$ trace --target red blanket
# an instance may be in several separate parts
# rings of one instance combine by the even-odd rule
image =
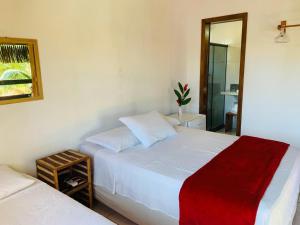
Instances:
[[[259,204],[277,169],[281,161],[289,146],[289,144],[247,136],[242,136],[234,143],[219,154],[203,167],[185,181],[181,189],[179,198],[180,204],[180,225],[254,225]]]

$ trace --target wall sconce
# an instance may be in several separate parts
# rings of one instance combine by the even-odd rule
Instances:
[[[287,26],[287,21],[281,21],[281,23],[277,28],[280,32],[280,34],[279,35],[275,37],[275,42],[280,43],[285,43],[289,42],[289,38],[286,31],[288,29],[286,28],[296,27],[300,27],[300,24],[288,25]]]

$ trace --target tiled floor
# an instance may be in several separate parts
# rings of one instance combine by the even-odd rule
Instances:
[[[136,224],[132,222],[118,213],[114,211],[106,206],[99,202],[95,201],[94,207],[94,211],[95,211],[102,215],[108,219],[119,225],[136,225]]]
[[[117,224],[120,225],[137,225],[116,212],[104,205],[98,202],[96,204],[95,202],[95,206],[94,210],[105,217]],[[300,225],[300,202],[298,202],[298,206],[295,218],[293,224],[294,225]]]
[[[231,131],[225,132],[225,128],[223,128],[215,132],[218,133],[230,135],[236,136],[236,129],[232,129]]]

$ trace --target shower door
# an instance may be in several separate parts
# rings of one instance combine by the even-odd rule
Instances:
[[[216,131],[224,127],[224,121],[225,99],[225,95],[222,95],[221,92],[224,92],[226,87],[226,79],[227,57],[227,52],[228,46],[219,44],[209,43],[209,65],[207,81],[208,87],[207,94],[207,130],[212,131]]]

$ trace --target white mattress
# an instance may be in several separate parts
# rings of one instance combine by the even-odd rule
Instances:
[[[111,225],[115,224],[103,217],[82,205],[74,200],[55,190],[49,186],[37,180],[33,185],[10,196],[0,200],[0,224],[3,225],[75,225]]]
[[[179,203],[178,198],[181,187],[185,179],[191,175],[204,165],[220,152],[235,141],[237,137],[214,133],[182,127],[178,127],[178,135],[158,143],[147,149],[140,145],[117,154],[101,147],[90,143],[83,143],[80,150],[91,155],[92,155],[94,160],[94,184],[103,187],[111,193],[127,197],[146,206],[151,209],[158,210],[171,217],[178,219],[179,215]],[[256,225],[284,225],[291,224],[295,213],[300,181],[300,150],[291,146],[283,159],[276,173],[259,206],[256,219]]]

